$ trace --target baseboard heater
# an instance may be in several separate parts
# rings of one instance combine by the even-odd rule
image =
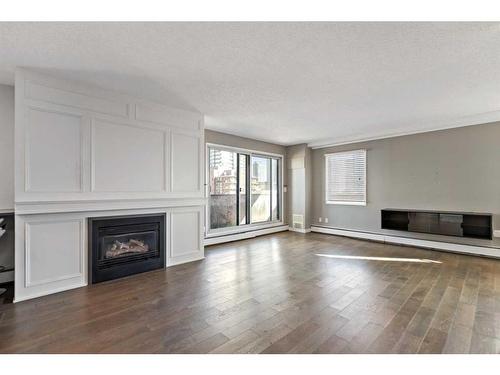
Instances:
[[[209,237],[204,238],[204,245],[207,246],[246,239],[252,238],[260,236],[289,230],[289,226],[285,225],[272,226],[274,227],[251,230],[246,231],[238,233],[229,233],[224,235]]]
[[[483,256],[495,258],[500,258],[500,248],[492,247],[471,245],[465,244],[460,244],[448,242],[413,238],[387,235],[383,234],[343,229],[320,226],[311,226],[311,231],[313,232],[333,235],[380,242],[398,245],[410,246],[422,248],[466,254]]]

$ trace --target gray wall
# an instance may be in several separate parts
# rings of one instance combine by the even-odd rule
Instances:
[[[288,199],[289,215],[288,222],[293,225],[292,215],[304,215],[304,229],[310,228],[311,208],[311,187],[311,150],[305,143],[287,147],[288,183]]]
[[[278,154],[283,155],[283,179],[284,185],[287,185],[288,178],[288,174],[286,156],[286,148],[287,147],[275,144],[242,137],[206,129],[205,132],[205,143],[210,143],[228,146],[263,152]],[[284,193],[283,202],[283,209],[282,213],[283,221],[287,223],[288,214],[287,205],[287,193]]]
[[[0,211],[5,210],[13,210],[14,204],[14,87],[4,85],[0,85]]]
[[[313,150],[312,155],[313,168],[312,173],[313,184],[312,223],[331,227],[400,235],[417,238],[444,239],[440,236],[424,235],[415,233],[384,231],[380,229],[380,209],[388,208],[433,209],[440,210],[490,212],[494,214],[494,229],[500,229],[500,123],[493,123],[439,131]],[[356,149],[367,148],[367,206],[325,205],[324,153]],[[496,246],[500,244],[499,238],[491,241],[454,238],[457,242]],[[328,217],[329,224],[319,223],[318,217]]]
[[[14,89],[12,86],[0,85],[0,216],[3,211],[12,211],[14,206]],[[13,217],[7,218],[7,232],[0,239],[0,264],[9,268],[14,265],[14,244]],[[0,273],[0,283],[13,280],[13,272]]]

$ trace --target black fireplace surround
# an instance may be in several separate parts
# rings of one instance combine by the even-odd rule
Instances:
[[[126,276],[165,267],[165,214],[149,215],[119,216],[112,217],[88,218],[89,238],[89,283],[93,284]]]

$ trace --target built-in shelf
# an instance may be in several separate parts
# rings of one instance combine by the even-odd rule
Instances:
[[[382,229],[386,229],[433,234],[462,237],[484,239],[492,240],[492,213],[454,212],[446,211],[390,209],[383,209],[381,212],[381,223]]]

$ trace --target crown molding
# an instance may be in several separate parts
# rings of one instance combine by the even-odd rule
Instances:
[[[308,143],[308,147],[315,149],[338,146],[343,145],[370,141],[404,136],[457,128],[478,125],[500,121],[500,110],[456,118],[455,120],[448,120],[430,124],[419,128],[410,129],[394,132],[381,133],[360,137],[329,138],[322,141],[316,141]]]

